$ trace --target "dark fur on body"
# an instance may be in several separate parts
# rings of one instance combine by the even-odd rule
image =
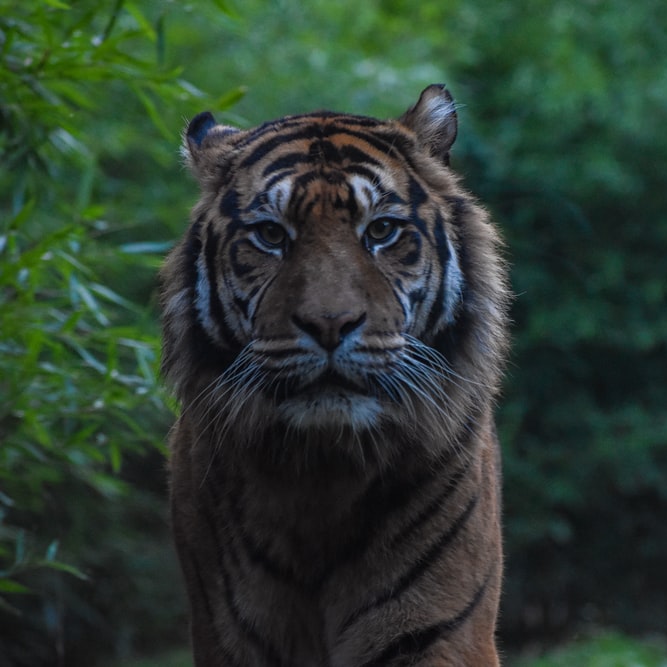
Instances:
[[[244,132],[216,124],[208,113],[194,118],[185,137],[186,156],[203,189],[190,229],[163,268],[164,368],[184,407],[170,438],[173,530],[190,600],[193,647],[196,667],[358,667],[398,665],[492,667],[498,663],[494,634],[502,570],[498,445],[491,412],[506,351],[506,312],[509,298],[497,235],[485,213],[461,187],[448,166],[449,149],[457,133],[454,106],[445,87],[431,86],[398,122],[324,113],[290,117]]]

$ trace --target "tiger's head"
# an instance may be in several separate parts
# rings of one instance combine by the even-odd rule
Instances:
[[[377,434],[402,431],[418,439],[450,439],[493,398],[505,352],[508,293],[497,233],[449,167],[449,152],[458,131],[455,105],[445,86],[431,85],[400,119],[390,121],[326,112],[287,117],[244,131],[218,124],[209,112],[195,117],[185,132],[183,153],[202,190],[188,232],[169,257],[162,272],[164,341],[163,367],[187,410],[201,404],[200,419],[232,438],[249,441],[270,430],[293,433]]]

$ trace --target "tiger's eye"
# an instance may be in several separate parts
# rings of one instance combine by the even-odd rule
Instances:
[[[272,222],[264,222],[255,226],[256,233],[260,240],[266,245],[272,247],[277,247],[283,245],[288,237],[285,229],[280,224]]]
[[[373,241],[380,242],[389,239],[395,232],[398,226],[396,221],[386,218],[379,218],[371,222],[366,229],[366,234],[369,239]]]

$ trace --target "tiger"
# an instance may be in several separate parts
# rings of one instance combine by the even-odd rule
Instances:
[[[209,111],[195,116],[184,131],[182,153],[201,190],[186,233],[167,256],[160,273],[163,338],[162,371],[182,407],[169,437],[171,527],[189,601],[191,646],[196,667],[491,667],[499,665],[496,630],[503,564],[500,506],[500,457],[494,414],[508,352],[508,310],[511,299],[503,240],[485,209],[464,188],[450,165],[450,150],[458,132],[457,106],[445,85],[432,84],[398,120],[324,111],[288,116],[246,130],[218,123]]]

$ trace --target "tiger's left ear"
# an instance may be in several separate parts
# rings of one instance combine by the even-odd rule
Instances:
[[[182,153],[189,168],[202,182],[217,162],[226,141],[230,136],[239,132],[237,128],[229,126],[218,124],[212,114],[208,111],[199,114],[192,119],[184,131]]]
[[[405,112],[399,119],[401,123],[415,132],[421,144],[428,150],[431,155],[449,165],[449,151],[457,136],[457,121],[456,106],[452,97],[444,84],[433,84],[424,89],[417,103]]]

